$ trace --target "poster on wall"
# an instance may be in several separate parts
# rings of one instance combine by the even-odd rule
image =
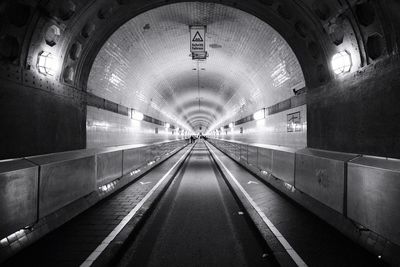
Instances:
[[[287,115],[287,132],[300,132],[302,131],[301,120],[301,115],[300,110],[299,112],[291,113]]]

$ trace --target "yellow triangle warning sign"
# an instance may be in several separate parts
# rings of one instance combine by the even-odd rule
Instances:
[[[194,36],[193,40],[191,41],[196,42],[203,42],[203,39],[200,34],[198,30]]]

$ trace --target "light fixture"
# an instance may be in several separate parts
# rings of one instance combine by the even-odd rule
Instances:
[[[337,53],[332,57],[331,64],[332,68],[335,74],[337,74],[337,75],[349,72],[352,66],[352,61],[350,53],[346,51],[342,51]]]
[[[169,123],[165,123],[165,128],[169,129],[170,128],[170,124]]]
[[[144,114],[138,111],[134,110],[132,110],[131,117],[131,118],[135,120],[142,121],[144,118]]]
[[[232,122],[230,123],[229,124],[229,128],[233,128],[234,127],[234,123]]]
[[[43,51],[39,53],[38,57],[37,66],[39,73],[46,75],[54,76],[56,72],[57,66],[57,62],[56,58],[49,52]]]
[[[254,121],[255,120],[259,120],[265,118],[265,109],[262,109],[258,111],[253,114]]]

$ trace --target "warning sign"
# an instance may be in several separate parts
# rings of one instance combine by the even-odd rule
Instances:
[[[206,30],[205,26],[191,26],[190,29],[190,40],[191,52],[204,52],[205,50],[205,34]]]
[[[196,31],[196,33],[192,41],[193,42],[203,42],[203,40],[199,32],[200,31]]]

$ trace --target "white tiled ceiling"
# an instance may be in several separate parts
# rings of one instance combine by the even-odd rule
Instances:
[[[301,88],[305,84],[301,68],[294,54],[283,38],[271,27],[255,17],[237,9],[218,4],[194,2],[196,3],[178,3],[157,8],[142,14],[129,21],[115,32],[104,45],[96,58],[89,77],[88,90],[96,95],[135,109],[153,117],[174,123],[173,119],[197,127],[202,126],[206,128],[219,123],[232,121],[248,115],[261,108],[275,104],[292,96],[292,87]],[[190,42],[189,25],[207,25],[206,43],[209,58],[204,62],[193,61],[190,56]]]

